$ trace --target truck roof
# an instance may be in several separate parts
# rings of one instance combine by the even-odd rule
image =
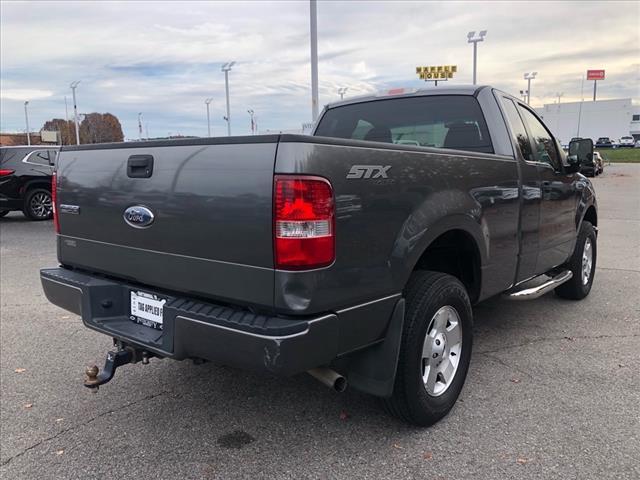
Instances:
[[[371,94],[356,96],[327,104],[325,108],[328,109],[346,105],[387,99],[392,98],[398,98],[422,96],[437,95],[476,95],[482,88],[489,88],[485,85],[477,85],[457,84],[455,85],[444,85],[436,87],[417,88],[395,88]]]

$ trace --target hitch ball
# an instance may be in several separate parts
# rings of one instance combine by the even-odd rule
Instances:
[[[95,386],[95,391],[97,391],[98,385],[98,381],[97,376],[99,372],[99,368],[95,365],[87,367],[85,371],[86,378],[85,381],[86,386]]]

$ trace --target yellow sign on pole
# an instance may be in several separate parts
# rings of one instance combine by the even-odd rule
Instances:
[[[437,66],[416,66],[416,73],[420,79],[427,81],[435,81],[437,86],[437,81],[445,81],[453,77],[457,70],[457,65],[441,65]]]

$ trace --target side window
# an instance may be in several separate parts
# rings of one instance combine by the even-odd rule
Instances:
[[[560,164],[553,138],[543,124],[526,108],[519,106],[519,110],[528,126],[534,141],[534,157],[536,161],[546,163],[553,167],[556,170],[560,170]]]
[[[528,161],[534,161],[533,152],[532,153],[531,143],[521,118],[512,100],[502,97],[502,103],[505,110],[512,133],[516,142],[524,159]]]
[[[39,151],[34,151],[29,154],[26,158],[26,162],[39,165],[48,166],[52,165],[53,158],[48,150],[37,150]]]

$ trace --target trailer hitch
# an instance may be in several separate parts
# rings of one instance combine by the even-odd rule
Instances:
[[[98,390],[99,386],[109,382],[113,377],[117,368],[130,363],[136,363],[141,360],[143,364],[147,364],[150,356],[153,356],[145,351],[141,352],[128,346],[123,348],[121,347],[117,350],[108,352],[102,372],[96,365],[87,368],[85,372],[86,378],[84,382],[84,386],[94,390],[94,392]]]

